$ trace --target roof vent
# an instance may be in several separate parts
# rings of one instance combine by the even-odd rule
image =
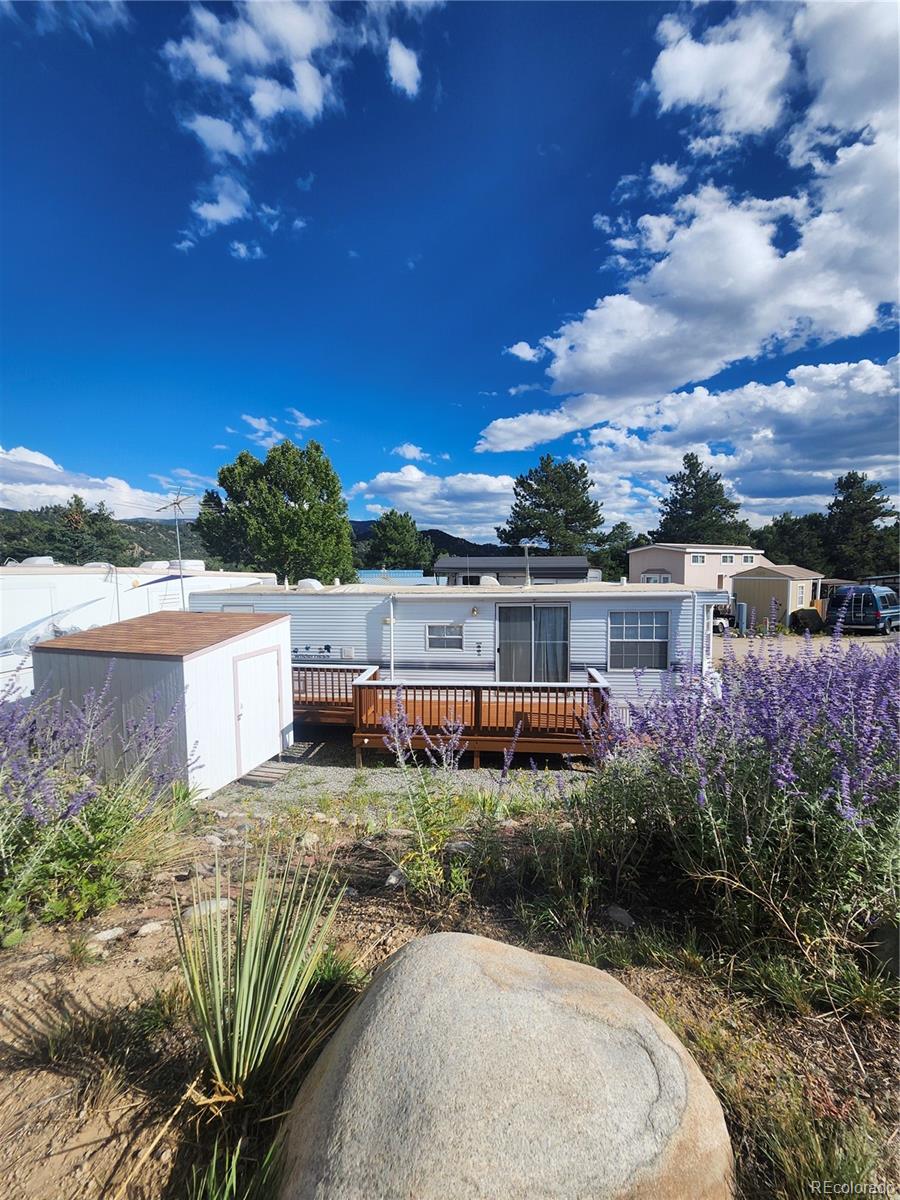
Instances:
[[[170,560],[168,564],[169,569],[175,571],[184,571],[201,572],[205,570],[205,564],[204,560],[188,559],[179,560]]]
[[[44,567],[56,565],[53,556],[29,556],[24,559],[21,565],[26,566]]]
[[[480,578],[479,586],[490,588],[498,588],[502,586],[496,576],[482,574]]]
[[[111,568],[112,564],[102,561],[92,561],[84,564],[84,568],[102,568],[107,569]]]
[[[148,560],[140,563],[140,569],[152,570],[157,571],[167,570],[170,564],[168,560]]]
[[[299,581],[296,586],[296,591],[309,592],[323,590],[323,585],[319,580],[312,578],[306,578]]]

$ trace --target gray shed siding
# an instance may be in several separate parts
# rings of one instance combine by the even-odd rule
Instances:
[[[118,735],[124,738],[127,725],[139,720],[149,706],[153,704],[158,720],[165,721],[176,707],[184,708],[185,698],[183,661],[137,657],[112,657],[106,655],[34,650],[32,654],[36,689],[52,695],[60,692],[77,705],[91,689],[99,695],[109,678],[108,700],[112,705],[112,719]],[[174,749],[180,761],[187,762],[188,751],[185,721],[177,720]],[[116,756],[111,749],[105,756],[107,769],[113,770]]]

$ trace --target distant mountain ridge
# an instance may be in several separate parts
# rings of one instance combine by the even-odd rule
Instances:
[[[508,553],[508,548],[492,543],[475,543],[436,528],[420,529],[420,533],[429,538],[438,555],[446,554],[461,556],[480,557],[502,555]],[[374,520],[351,520],[350,523],[355,541],[364,541],[370,538]]]

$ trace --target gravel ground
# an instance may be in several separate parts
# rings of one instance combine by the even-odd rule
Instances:
[[[293,764],[289,772],[275,784],[264,788],[235,781],[205,801],[202,808],[227,813],[239,812],[259,816],[288,811],[312,814],[317,812],[340,817],[355,816],[360,824],[379,829],[394,823],[406,790],[404,772],[392,765],[387,754],[366,753],[367,766],[356,768],[348,730],[320,729],[311,740],[309,730],[299,725],[296,729],[297,740],[281,759]],[[497,755],[497,766],[464,770],[466,788],[489,791],[496,789],[501,761]]]

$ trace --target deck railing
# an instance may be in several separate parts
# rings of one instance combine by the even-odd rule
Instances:
[[[411,726],[420,727],[429,735],[437,733],[446,722],[459,722],[463,727],[463,738],[478,757],[481,749],[504,749],[518,735],[517,745],[524,751],[550,751],[579,753],[585,720],[592,709],[602,716],[608,705],[606,681],[595,671],[589,671],[587,683],[499,683],[467,684],[417,681],[395,682],[379,679],[379,667],[322,665],[294,666],[294,707],[297,715],[313,721],[350,725],[354,728],[353,741],[359,752],[362,747],[383,748],[386,718],[395,717],[401,704]],[[422,743],[421,733],[414,738],[414,745]]]

